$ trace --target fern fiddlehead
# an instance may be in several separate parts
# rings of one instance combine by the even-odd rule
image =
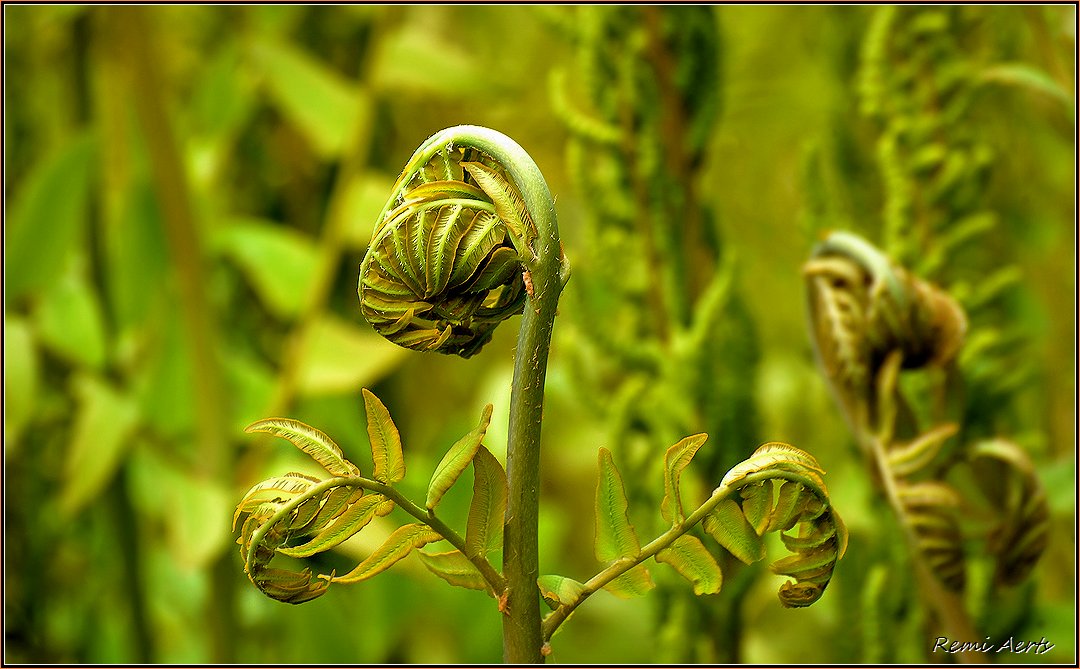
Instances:
[[[891,351],[900,351],[904,368],[917,368],[925,365],[944,366],[954,358],[962,345],[967,326],[966,316],[957,303],[943,291],[911,275],[862,238],[846,232],[832,232],[816,248],[804,271],[809,290],[809,309],[817,354],[856,429],[865,430],[870,426],[857,424],[871,418],[860,414],[859,398],[872,395],[876,372]]]
[[[808,285],[811,328],[819,362],[850,422],[859,443],[872,464],[879,484],[902,524],[912,550],[922,558],[915,562],[928,596],[943,621],[958,635],[973,633],[955,595],[965,589],[966,563],[960,525],[961,513],[968,500],[943,477],[950,468],[965,463],[963,447],[945,448],[946,441],[958,434],[960,425],[944,422],[922,432],[900,389],[900,371],[952,366],[962,347],[967,319],[962,309],[947,293],[910,275],[869,243],[849,233],[833,232],[818,246],[803,271]],[[1047,502],[1025,453],[1007,442],[984,442],[968,450],[967,459],[991,459],[1010,470],[1011,500],[994,504],[1002,508],[1002,520],[987,543],[997,562],[997,582],[1011,584],[1025,577],[1046,544]]]
[[[498,323],[521,311],[528,290],[522,265],[532,257],[537,230],[519,191],[494,159],[475,146],[457,145],[437,135],[419,148],[397,181],[376,226],[370,248],[361,265],[359,287],[361,311],[377,332],[405,348],[470,356],[487,343]]]
[[[321,595],[330,581],[363,581],[425,544],[446,539],[458,550],[425,556],[423,564],[450,583],[489,590],[505,613],[504,651],[507,662],[535,662],[541,659],[537,542],[540,431],[548,351],[559,296],[571,270],[560,245],[553,198],[536,163],[517,143],[497,131],[476,126],[456,126],[432,135],[411,156],[380,213],[368,252],[361,265],[358,288],[361,312],[377,332],[405,348],[471,357],[490,340],[495,326],[512,315],[523,313],[515,361],[505,473],[481,444],[490,418],[490,404],[479,427],[453,446],[433,475],[424,507],[407,499],[392,486],[404,473],[398,433],[381,402],[364,393],[375,469],[387,462],[388,447],[400,465],[391,478],[364,479],[353,465],[342,471],[339,449],[323,435],[313,441],[322,445],[310,452],[312,428],[290,421],[288,437],[337,477],[321,483],[296,474],[255,486],[238,508],[237,516],[247,515],[240,538],[249,577],[269,596],[296,603]],[[300,557],[327,550],[359,531],[374,516],[389,513],[396,505],[420,521],[395,531],[383,546],[346,576],[300,574],[270,569],[269,562],[277,552]],[[468,535],[463,539],[433,514],[436,503],[471,462],[478,472]],[[488,539],[502,535],[505,574],[496,573],[486,559]]]

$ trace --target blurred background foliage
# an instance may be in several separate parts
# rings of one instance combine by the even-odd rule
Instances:
[[[823,600],[808,610],[782,610],[774,595],[778,578],[751,568],[729,572],[722,595],[697,599],[662,574],[658,593],[627,603],[600,592],[555,639],[554,662],[925,662],[933,637],[905,594],[905,563],[849,435],[810,353],[800,268],[823,229],[853,229],[970,298],[979,337],[965,364],[975,380],[964,419],[1027,447],[1049,493],[1053,524],[1049,549],[1031,580],[998,602],[968,597],[978,628],[1057,644],[1050,655],[1002,658],[1065,662],[1075,659],[1075,506],[1074,7],[975,6],[906,18],[915,8],[845,7],[154,6],[149,8],[5,5],[4,444],[5,662],[484,663],[501,659],[501,618],[484,594],[448,588],[411,559],[373,581],[295,607],[268,600],[247,583],[228,528],[233,506],[253,481],[310,466],[286,443],[242,434],[243,425],[269,415],[287,415],[321,427],[352,454],[366,449],[359,388],[373,388],[402,429],[417,495],[443,451],[488,401],[496,406],[487,446],[503,457],[515,329],[510,324],[473,360],[410,353],[381,340],[358,316],[355,273],[386,195],[410,152],[433,131],[462,122],[497,127],[530,150],[556,194],[565,249],[573,264],[553,347],[544,428],[541,569],[582,579],[594,573],[591,514],[598,446],[613,448],[625,471],[638,528],[654,527],[662,451],[683,433],[711,432],[696,469],[703,492],[763,441],[784,440],[813,452],[828,471],[832,495],[851,532],[851,546]],[[913,157],[888,154],[919,114],[940,116],[948,141]],[[931,103],[903,68],[905,54],[964,96],[955,109]],[[323,571],[358,561],[395,526],[387,520],[324,557]],[[952,163],[959,187],[932,196],[918,169]],[[917,35],[894,55],[880,45],[897,24]],[[951,231],[968,243],[958,253],[927,258]],[[468,485],[442,503],[464,520]]]

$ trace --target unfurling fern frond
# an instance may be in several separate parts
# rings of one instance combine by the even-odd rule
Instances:
[[[998,511],[999,522],[989,536],[988,549],[996,558],[995,581],[1001,585],[1014,585],[1027,578],[1049,542],[1049,508],[1046,492],[1035,471],[1033,463],[1024,451],[1014,443],[1001,439],[978,442],[969,451],[974,464],[998,464],[999,470],[983,486],[991,493],[987,496]]]
[[[268,597],[296,605],[323,595],[329,584],[328,580],[316,578],[307,567],[298,573],[268,566],[276,554],[305,556],[333,548],[360,530],[370,521],[385,498],[345,484],[333,486],[313,478],[292,474],[257,484],[237,507],[237,517],[247,514],[238,539],[247,574],[251,581]],[[277,491],[268,501],[258,501],[272,489]],[[296,485],[303,478],[307,485]]]
[[[990,484],[977,475],[976,480],[985,487],[1001,521],[986,541],[997,562],[996,583],[1013,584],[1024,578],[1046,545],[1048,512],[1045,497],[1029,460],[1017,446],[999,441],[985,442],[966,448],[962,440],[945,448],[950,438],[962,433],[960,424],[941,420],[949,407],[950,382],[964,337],[968,319],[956,300],[937,287],[915,278],[863,239],[848,233],[832,233],[817,248],[804,269],[809,288],[811,329],[821,365],[847,416],[882,490],[904,528],[911,553],[926,569],[917,569],[927,601],[956,633],[965,633],[972,627],[952,599],[965,588],[967,572],[961,522],[973,504],[944,478],[955,466],[991,461],[999,471]],[[924,407],[918,416],[901,385],[901,371],[945,367],[944,383],[925,394],[933,395],[937,406],[928,409],[926,397],[915,397]],[[933,427],[921,429],[921,421],[930,421]]]
[[[551,575],[541,578],[540,589],[554,610],[543,622],[546,639],[579,604],[600,588],[622,597],[641,596],[655,586],[645,563],[650,558],[667,565],[690,582],[696,595],[719,593],[723,580],[720,564],[702,541],[690,532],[701,523],[703,531],[742,562],[751,563],[765,558],[764,534],[777,531],[791,555],[773,562],[770,569],[777,574],[792,578],[779,588],[779,600],[784,607],[806,607],[819,600],[832,577],[835,565],[847,548],[847,530],[832,506],[823,479],[824,471],[813,457],[798,448],[778,442],[764,444],[747,460],[730,470],[708,500],[689,513],[684,513],[679,478],[707,437],[703,433],[683,439],[666,451],[664,474],[664,496],[660,514],[672,524],[669,530],[643,547],[628,514],[628,504],[621,476],[609,451],[599,450],[599,479],[596,494],[596,557],[607,566],[584,584],[562,576]]]
[[[912,276],[863,239],[850,233],[833,231],[818,246],[804,269],[809,289],[809,309],[815,344],[826,374],[840,388],[862,395],[887,355],[894,350],[902,351],[904,368],[916,368],[928,365],[944,365],[954,358],[962,345],[966,328],[966,318],[958,303],[940,289]]]
[[[426,509],[410,501],[392,487],[406,475],[399,433],[383,403],[365,388],[363,394],[372,454],[373,478],[366,478],[327,435],[296,420],[270,419],[252,423],[247,432],[268,432],[289,440],[325,468],[332,478],[321,479],[296,472],[254,484],[238,505],[233,520],[234,529],[243,517],[238,542],[249,579],[267,596],[286,603],[300,604],[324,594],[331,582],[356,582],[372,578],[423,545],[446,539],[459,550],[425,557],[424,564],[436,574],[454,584],[488,590],[492,595],[501,588],[501,577],[487,562],[488,539],[501,530],[506,488],[502,467],[481,445],[490,418],[491,406],[486,406],[479,426],[454,445],[431,479]],[[421,522],[399,527],[374,553],[347,574],[313,574],[308,567],[296,572],[269,566],[277,555],[300,559],[331,550],[358,533],[377,517],[388,515],[397,505]],[[471,461],[477,468],[473,508],[470,512],[468,543],[439,520],[432,509]]]
[[[776,442],[763,445],[748,459],[728,472],[720,486],[738,490],[742,498],[741,509],[748,524],[759,537],[769,532],[780,532],[781,541],[793,555],[778,560],[769,567],[775,573],[795,579],[782,585],[778,594],[784,607],[806,607],[818,600],[831,580],[836,561],[844,555],[847,545],[847,530],[839,516],[832,507],[823,478],[824,471],[813,456],[788,444]],[[719,523],[713,521],[704,528],[724,545],[718,530]]]

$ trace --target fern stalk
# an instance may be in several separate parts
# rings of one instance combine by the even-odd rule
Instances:
[[[918,538],[907,523],[901,523],[902,531],[912,559],[913,569],[925,602],[935,611],[947,637],[953,639],[974,640],[979,638],[960,598],[946,589],[921,557]],[[886,446],[879,439],[864,435],[864,442],[869,449],[881,480],[881,489],[897,518],[904,518],[906,511],[900,499],[896,483],[886,457]],[[983,663],[984,658],[969,651],[962,650],[956,653],[956,658],[963,663]]]
[[[474,145],[505,166],[533,218],[538,234],[532,260],[525,263],[531,276],[532,292],[526,298],[516,351],[511,397],[506,463],[508,495],[504,532],[504,566],[507,589],[507,609],[504,624],[504,660],[508,663],[543,663],[539,597],[536,583],[539,576],[538,539],[538,521],[540,474],[540,441],[547,362],[558,299],[569,270],[562,257],[553,198],[539,169],[529,155],[518,145],[499,133],[484,128],[465,126],[456,130],[457,142]]]

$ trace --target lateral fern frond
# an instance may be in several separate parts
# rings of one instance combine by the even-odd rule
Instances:
[[[238,516],[247,515],[237,542],[250,580],[268,597],[296,605],[325,594],[329,582],[315,577],[308,568],[296,573],[268,566],[276,553],[286,551],[305,538],[322,534],[343,518],[348,520],[358,508],[370,508],[371,514],[348,523],[357,530],[374,516],[374,506],[364,499],[363,491],[345,486],[318,486],[318,479],[312,479],[307,486],[286,492],[282,491],[271,500],[252,507],[253,496],[265,490],[262,485],[275,484],[276,478],[255,487],[241,502],[237,510]],[[340,532],[341,540],[325,545],[327,550],[349,537],[352,533]]]
[[[771,563],[770,571],[793,578],[780,587],[778,596],[784,607],[806,607],[819,600],[832,577],[836,562],[844,555],[847,545],[847,529],[833,508],[822,477],[823,471],[815,458],[801,449],[782,443],[771,443],[760,446],[750,458],[731,470],[721,484],[739,490],[742,498],[740,508],[748,524],[759,537],[769,532],[779,532],[783,545],[794,554]],[[714,524],[705,528],[724,545],[723,536]]]
[[[373,478],[366,478],[327,435],[296,420],[272,419],[252,423],[247,432],[269,431],[292,442],[333,476],[326,480],[294,472],[253,485],[237,506],[232,529],[243,518],[238,540],[245,570],[253,584],[268,597],[296,605],[323,595],[331,582],[355,583],[375,576],[423,545],[443,540],[449,541],[458,551],[430,556],[423,563],[434,573],[454,585],[485,590],[494,597],[503,586],[502,576],[493,570],[486,557],[491,537],[500,536],[506,502],[506,481],[504,469],[482,445],[491,416],[491,404],[484,408],[479,425],[451,447],[432,475],[424,508],[399,494],[392,486],[404,478],[406,469],[399,432],[384,404],[368,389],[362,389],[373,465]],[[369,525],[375,518],[388,515],[397,505],[421,522],[406,525],[393,532],[376,551],[347,574],[315,574],[307,567],[298,572],[269,566],[278,554],[292,558],[305,558],[334,549]],[[462,539],[435,515],[434,508],[471,462],[476,470],[467,539]]]

